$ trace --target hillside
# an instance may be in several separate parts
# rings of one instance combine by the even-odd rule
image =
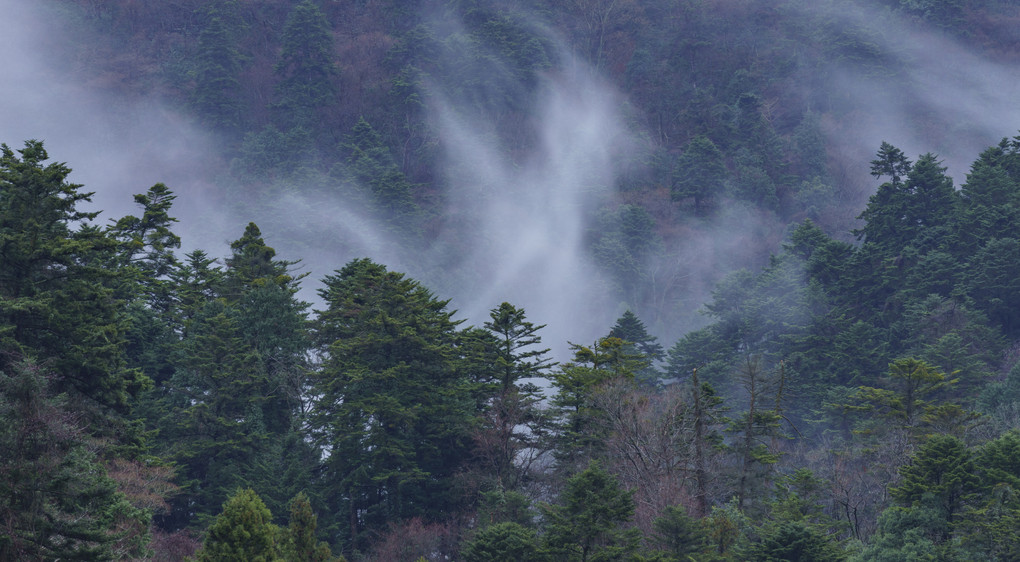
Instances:
[[[0,92],[0,142],[0,506],[0,560],[533,560],[1015,560],[1018,555],[1020,416],[1020,112],[1017,108],[1020,8],[1005,0],[716,1],[573,0],[554,2],[55,1],[14,4],[0,31],[11,64]]]

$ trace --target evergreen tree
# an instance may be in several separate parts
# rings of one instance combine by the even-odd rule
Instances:
[[[290,516],[286,539],[281,547],[283,561],[292,562],[329,562],[335,560],[327,544],[318,540],[316,535],[317,525],[317,517],[312,510],[308,496],[302,492],[293,498],[290,505]]]
[[[538,390],[534,383],[520,381],[542,377],[544,371],[552,366],[551,360],[546,355],[550,349],[537,349],[541,344],[541,338],[538,333],[545,325],[536,325],[526,320],[525,311],[506,302],[490,311],[490,320],[484,323],[484,328],[493,333],[498,339],[497,362],[499,376],[498,385],[501,393],[516,390],[534,394]]]
[[[711,206],[711,202],[722,196],[726,172],[722,153],[715,144],[706,136],[697,136],[689,143],[678,160],[673,182],[672,196],[674,200],[693,199],[695,214],[705,214]]]
[[[280,531],[272,522],[271,512],[256,493],[250,489],[238,489],[223,505],[222,510],[208,529],[204,543],[197,555],[198,562],[271,562],[278,560],[279,552],[277,542]]]
[[[188,489],[174,503],[176,512],[167,520],[173,525],[186,525],[191,517],[209,518],[230,491],[240,486],[253,487],[274,509],[282,510],[289,498],[306,484],[316,457],[307,442],[297,434],[307,378],[306,352],[309,345],[304,304],[296,299],[297,279],[289,271],[290,262],[275,259],[275,250],[265,244],[257,225],[249,224],[241,238],[232,243],[225,273],[210,267],[212,261],[194,252],[179,276],[179,298],[187,318],[184,335],[174,356],[176,373],[169,379],[151,415],[161,417],[156,423],[161,429],[160,444],[181,466]]]
[[[656,386],[661,373],[653,365],[662,360],[665,355],[662,345],[657,342],[657,338],[648,334],[644,324],[631,310],[627,310],[616,322],[609,332],[609,336],[619,338],[625,342],[625,346],[633,348],[633,351],[644,356],[649,363],[648,366],[638,371],[635,375],[637,381],[642,384]]]
[[[546,355],[550,349],[539,349],[541,338],[538,333],[545,325],[535,325],[527,320],[524,310],[505,302],[490,311],[490,320],[484,323],[484,327],[494,338],[494,348],[489,358],[493,363],[492,398],[480,420],[480,426],[476,432],[480,456],[489,462],[494,478],[502,485],[513,489],[527,476],[531,468],[531,460],[535,460],[542,450],[550,422],[548,415],[540,409],[541,389],[531,379],[542,377],[547,369],[553,365]],[[529,455],[527,459],[521,458],[522,454]]]
[[[206,25],[199,34],[196,56],[195,87],[191,94],[191,103],[205,123],[225,132],[235,130],[241,125],[241,113],[240,84],[237,78],[242,68],[242,57],[237,47],[237,38],[230,27],[234,20],[231,13],[235,8],[234,2],[221,2],[206,9]]]
[[[977,490],[978,480],[974,460],[964,444],[954,436],[934,435],[927,440],[900,470],[901,482],[890,489],[890,495],[901,504],[907,506],[928,506],[936,508],[947,523],[950,529],[972,495]],[[937,537],[936,543],[944,541],[948,535]]]
[[[991,239],[1016,236],[1016,225],[1020,224],[1020,138],[1004,139],[996,146],[986,149],[972,165],[966,181],[960,190],[961,208],[961,223],[959,248],[956,254],[965,260]]]
[[[560,497],[561,505],[541,505],[541,511],[548,522],[544,539],[547,551],[556,560],[584,562],[610,560],[626,560],[636,550],[640,537],[638,530],[621,528],[634,516],[635,505],[632,492],[621,489],[616,478],[593,461],[587,468],[568,479],[566,488]]]
[[[303,127],[317,131],[317,110],[335,101],[338,92],[335,81],[338,71],[334,60],[332,31],[325,15],[316,3],[310,0],[303,0],[292,9],[283,30],[281,56],[274,70],[280,80],[276,88],[278,107],[282,113],[283,128]]]
[[[902,151],[883,141],[878,153],[878,158],[871,163],[871,174],[877,178],[890,177],[889,181],[880,185],[876,193],[869,198],[868,206],[857,218],[866,222],[864,227],[853,232],[863,241],[886,245],[894,244],[899,247],[905,245],[904,234],[910,235],[914,231],[909,228],[907,233],[902,232],[907,225],[902,224],[907,213],[906,190],[905,180],[911,169],[912,164]]]
[[[615,337],[603,337],[590,346],[570,344],[574,354],[574,360],[562,365],[560,369],[552,374],[551,383],[558,390],[551,401],[561,416],[556,452],[563,466],[572,468],[590,458],[603,448],[608,429],[601,419],[602,411],[593,399],[598,389],[612,381],[633,381],[636,372],[648,366],[648,362],[639,354],[628,351],[623,340]]]
[[[0,476],[0,560],[113,560],[117,554],[136,556],[141,554],[138,544],[119,544],[127,528],[147,526],[150,514],[131,506],[108,475],[96,451],[102,450],[100,444],[83,430],[80,423],[81,416],[69,407],[66,394],[54,395],[54,383],[60,379],[27,360],[18,363],[8,362],[0,371]]]
[[[517,562],[521,561],[540,562],[548,559],[541,551],[539,541],[534,530],[513,522],[504,522],[487,527],[476,534],[471,540],[467,541],[461,552],[461,556],[465,562]]]
[[[451,509],[460,501],[453,490],[455,474],[469,456],[468,427],[475,408],[458,352],[459,332],[445,301],[438,300],[422,285],[369,260],[359,258],[324,279],[326,287],[319,292],[328,307],[319,314],[317,337],[325,359],[312,387],[313,403],[310,422],[314,435],[327,454],[323,469],[329,483],[324,496],[332,511],[341,516],[350,540],[346,548],[364,548],[370,530],[413,516],[434,517]]]
[[[815,529],[793,522],[783,522],[763,537],[761,541],[751,547],[748,559],[757,562],[837,562],[845,559],[846,555],[840,548]]]
[[[71,170],[62,163],[45,163],[49,157],[41,142],[28,140],[17,154],[5,144],[0,146],[0,351],[0,369],[7,369],[22,357],[30,357],[61,374],[55,392],[72,391],[103,406],[126,412],[130,398],[150,382],[140,371],[127,369],[124,358],[126,319],[115,290],[120,284],[119,271],[108,267],[119,245],[115,238],[88,223],[99,213],[79,211],[78,205],[90,201],[91,194],[79,191],[80,186],[65,181]]]
[[[382,138],[362,116],[352,129],[341,149],[347,153],[347,165],[344,176],[355,184],[368,188],[374,199],[374,206],[398,233],[407,234],[414,233],[418,218],[419,210],[413,196],[414,187],[400,169]]]
[[[651,543],[676,560],[691,559],[704,551],[707,545],[707,537],[698,520],[688,516],[682,506],[669,506],[654,520],[653,525],[654,532],[649,538]]]

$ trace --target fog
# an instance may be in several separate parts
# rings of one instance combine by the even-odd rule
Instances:
[[[964,181],[970,165],[985,148],[998,143],[1001,138],[1015,135],[1020,127],[1020,69],[1008,63],[993,61],[974,52],[956,39],[937,29],[912,26],[883,9],[865,7],[867,3],[802,2],[800,8],[817,16],[833,18],[844,28],[860,30],[897,72],[890,75],[878,75],[848,64],[831,70],[831,79],[825,85],[831,96],[846,100],[855,109],[850,130],[829,130],[829,142],[847,152],[845,158],[864,172],[881,142],[886,141],[901,149],[913,162],[918,155],[930,152],[939,156],[958,188]],[[865,195],[874,190],[874,180],[861,179]]]
[[[302,259],[309,276],[303,296],[312,301],[319,279],[352,258],[366,256],[432,284],[468,322],[480,325],[502,300],[524,307],[532,321],[548,325],[542,336],[562,360],[567,341],[586,343],[607,332],[624,304],[611,299],[584,244],[592,211],[614,200],[620,175],[639,139],[648,137],[620,113],[628,100],[599,74],[578,62],[566,72],[545,74],[532,97],[539,117],[530,123],[536,143],[510,160],[491,137],[487,123],[461,111],[439,83],[432,86],[430,109],[442,143],[450,228],[427,250],[401,250],[375,219],[339,196],[281,194],[277,211],[293,214],[289,232],[262,231],[281,259]],[[2,0],[0,45],[5,55],[5,77],[0,83],[0,140],[17,149],[25,139],[42,139],[51,156],[74,169],[71,180],[96,193],[94,203],[106,221],[136,211],[131,196],[161,181],[179,195],[174,211],[186,249],[200,248],[219,256],[249,221],[279,224],[279,218],[247,215],[246,207],[218,187],[230,164],[222,160],[214,137],[158,98],[142,94],[129,98],[77,80],[69,53],[50,38],[62,32],[53,12],[32,0]],[[867,166],[882,140],[893,143],[913,158],[925,151],[940,153],[958,185],[979,150],[1020,129],[1020,75],[1014,68],[983,59],[943,34],[875,28],[881,51],[901,61],[906,75],[895,80],[865,75],[853,67],[833,68],[825,87],[857,109],[853,127],[827,130],[838,158],[855,171],[860,205],[874,188]],[[668,277],[682,272],[692,297],[681,302],[630,303],[643,317],[691,318],[724,263],[732,267],[724,254],[738,252],[745,240],[782,230],[782,224],[764,224],[737,210],[729,210],[701,230],[712,237],[682,240],[664,252],[673,262],[645,264]],[[842,2],[837,16],[848,25],[871,26],[876,19],[864,9],[845,9]],[[667,346],[690,325],[650,324]],[[917,114],[932,116],[918,126]],[[805,1],[804,10],[823,9]]]

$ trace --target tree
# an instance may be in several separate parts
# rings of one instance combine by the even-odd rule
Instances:
[[[795,522],[783,522],[763,537],[761,541],[752,546],[749,550],[749,559],[758,562],[831,562],[845,560],[846,555],[838,545],[833,543],[815,529]]]
[[[876,193],[870,197],[866,208],[857,218],[865,222],[864,228],[853,231],[857,237],[865,242],[872,242],[887,245],[894,242],[900,242],[900,247],[904,246],[901,231],[907,210],[905,179],[911,168],[911,163],[902,151],[887,142],[883,142],[877,154],[878,158],[871,163],[871,174],[877,178],[890,177],[889,181],[880,185]]]
[[[956,436],[934,435],[924,442],[908,463],[900,469],[901,480],[899,484],[890,488],[890,495],[901,504],[908,507],[926,505],[935,507],[951,529],[970,496],[977,490],[978,480],[974,460],[964,444]],[[936,544],[946,540],[948,535],[937,537]]]
[[[978,557],[989,560],[1002,561],[1015,559],[1020,553],[1020,538],[1015,531],[1020,521],[1020,496],[1016,493],[1020,486],[1020,435],[1015,429],[1010,431],[982,445],[974,454],[974,465],[979,477],[979,491],[962,514],[956,526],[962,543]]]
[[[972,255],[987,241],[995,238],[1016,237],[1015,228],[1020,222],[1020,139],[1004,139],[996,146],[986,149],[972,165],[966,181],[960,189],[961,209],[958,255],[964,257]]]
[[[633,517],[635,507],[631,492],[621,489],[615,477],[606,471],[596,462],[592,461],[587,468],[568,479],[566,488],[560,498],[561,505],[541,505],[540,509],[548,521],[546,533],[544,539],[547,551],[557,560],[580,561],[624,560],[636,549],[639,539],[639,532],[635,529],[624,529],[620,527]]]
[[[550,350],[535,348],[541,345],[541,338],[538,333],[545,325],[536,325],[528,321],[524,310],[506,302],[490,311],[490,320],[484,323],[484,327],[499,339],[496,360],[500,378],[498,382],[501,392],[507,392],[515,389],[534,393],[533,383],[528,382],[521,384],[523,380],[541,377],[544,371],[554,365],[546,355]]]
[[[0,371],[0,476],[0,560],[107,560],[115,558],[114,547],[118,546],[124,554],[140,555],[140,544],[118,544],[127,533],[125,529],[146,528],[151,513],[131,506],[104,468],[96,452],[102,449],[99,443],[85,432],[80,416],[68,407],[67,394],[55,395],[54,390],[58,377],[46,372],[28,359],[17,363],[9,362]],[[141,536],[128,537],[135,540],[145,538],[144,531]]]
[[[282,558],[288,562],[329,562],[335,560],[328,545],[324,542],[318,541],[316,534],[317,526],[317,517],[312,509],[308,496],[301,492],[290,501],[290,517],[285,540],[281,546]]]
[[[257,494],[252,489],[238,489],[223,505],[222,511],[216,518],[208,530],[202,547],[197,554],[197,561],[202,562],[271,562],[278,559],[279,550],[276,542],[280,532],[272,522],[272,514]]]
[[[609,428],[600,423],[601,411],[593,399],[598,388],[614,380],[633,380],[635,372],[647,366],[647,362],[639,355],[628,351],[622,339],[614,337],[603,337],[590,346],[570,344],[574,354],[574,360],[561,366],[560,370],[552,374],[551,381],[557,392],[551,401],[560,411],[563,418],[558,441],[557,453],[566,466],[590,457],[594,453],[602,448]]]
[[[382,138],[362,116],[352,129],[341,149],[347,154],[346,178],[358,185],[369,189],[373,197],[375,207],[384,219],[390,223],[395,231],[406,233],[413,232],[419,210],[413,196],[414,187],[400,169]]]
[[[761,357],[748,356],[741,372],[742,383],[748,395],[748,409],[741,417],[732,421],[730,430],[741,434],[741,442],[736,446],[742,458],[736,496],[738,509],[744,510],[747,498],[753,495],[750,490],[756,481],[762,478],[764,470],[778,462],[779,456],[775,449],[775,440],[782,417],[783,374],[782,363],[776,380],[768,380],[761,366]],[[766,401],[769,392],[774,395],[774,404],[770,405]],[[770,438],[768,442],[764,441],[766,437]]]
[[[0,145],[0,351],[0,370],[8,369],[23,357],[30,357],[60,373],[54,392],[69,391],[105,407],[126,413],[131,398],[151,382],[141,372],[127,368],[124,357],[126,321],[117,292],[119,271],[108,268],[119,243],[113,236],[89,224],[99,213],[79,211],[77,205],[89,202],[91,194],[80,191],[81,186],[65,181],[71,169],[61,163],[43,164],[50,158],[40,141],[29,141],[16,153],[5,144]]]
[[[708,209],[710,202],[722,195],[726,173],[722,153],[708,137],[702,135],[692,139],[678,159],[673,182],[672,196],[674,200],[693,199],[695,213],[704,214]]]
[[[280,80],[276,87],[279,108],[282,113],[284,128],[288,129],[299,126],[316,130],[316,111],[334,101],[338,93],[335,81],[338,71],[333,58],[333,35],[328,21],[318,5],[310,0],[305,0],[293,7],[283,31],[281,56],[274,70]]]
[[[296,262],[275,259],[276,251],[271,247],[267,246],[256,223],[248,223],[242,237],[230,243],[231,256],[226,259],[227,270],[225,277],[224,296],[233,301],[239,300],[243,292],[251,288],[266,285],[276,285],[286,289],[293,293],[297,292],[296,282],[303,276],[293,277],[289,270]]]
[[[489,526],[477,533],[471,540],[467,541],[461,552],[461,556],[465,562],[510,562],[527,561],[540,562],[547,559],[541,552],[539,541],[534,530],[513,522],[504,522]]]
[[[160,431],[159,447],[180,464],[188,489],[174,503],[173,525],[185,525],[196,516],[200,520],[211,517],[228,493],[240,486],[254,488],[271,508],[280,511],[297,491],[306,486],[316,455],[299,433],[303,394],[307,388],[307,304],[295,299],[298,278],[288,271],[292,262],[275,259],[275,250],[266,245],[257,226],[250,223],[241,238],[232,243],[225,273],[210,268],[211,262],[200,254],[192,254],[186,271],[179,271],[179,296],[186,320],[185,330],[173,356],[175,370],[149,411]]]
[[[707,536],[699,521],[687,515],[683,507],[677,505],[667,507],[659,517],[654,520],[654,534],[650,537],[650,542],[677,560],[692,559],[698,554],[704,551],[707,546]]]
[[[206,25],[199,34],[196,54],[195,87],[191,95],[191,104],[201,116],[205,123],[221,130],[236,130],[241,124],[241,101],[239,97],[241,89],[238,77],[242,67],[242,58],[236,44],[238,38],[232,33],[230,12],[233,6],[224,2],[222,6],[212,6],[206,10]]]
[[[664,358],[665,354],[662,345],[657,343],[657,338],[648,334],[644,324],[629,308],[616,322],[610,331],[609,336],[619,338],[625,342],[624,346],[631,347],[639,354],[643,355],[649,363],[647,367],[638,371],[636,377],[640,383],[653,386],[657,384],[660,373],[653,365]]]
[[[330,484],[324,495],[331,511],[345,515],[350,548],[362,548],[368,537],[362,533],[411,516],[436,517],[460,501],[452,490],[455,473],[469,457],[468,428],[475,406],[467,387],[468,377],[458,356],[459,332],[445,301],[439,300],[419,283],[367,259],[357,259],[326,278],[320,295],[328,307],[319,313],[317,335],[324,362],[314,381],[310,424],[313,435],[327,453],[322,469]]]
[[[889,365],[888,379],[890,388],[860,387],[860,398],[868,404],[881,408],[880,415],[901,423],[903,427],[912,428],[921,421],[921,416],[929,410],[931,403],[927,398],[956,383],[956,379],[946,380],[946,376],[924,361],[913,358],[903,358],[895,361]]]
[[[486,411],[482,414],[476,436],[482,458],[487,459],[493,471],[493,475],[499,483],[512,489],[521,483],[531,469],[531,464],[542,452],[543,441],[549,429],[549,418],[539,407],[542,391],[531,379],[541,377],[552,364],[546,355],[550,349],[540,349],[541,339],[537,332],[545,325],[535,325],[527,320],[524,310],[505,302],[490,311],[490,320],[484,323],[484,328],[494,337],[495,343],[490,359],[493,363],[494,383],[495,390]],[[528,458],[520,458],[523,452]]]
[[[973,255],[968,265],[966,285],[968,289],[968,293],[974,300],[978,308],[984,310],[995,324],[999,325],[1007,336],[1014,336],[1020,333],[1020,314],[1016,311],[1020,301],[1020,261],[1020,238],[993,238]]]

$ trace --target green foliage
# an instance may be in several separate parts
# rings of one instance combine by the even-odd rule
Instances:
[[[180,463],[188,490],[174,502],[173,522],[182,526],[192,517],[210,518],[229,492],[241,486],[254,488],[273,508],[281,511],[288,499],[306,484],[313,458],[309,445],[296,434],[307,377],[305,354],[309,344],[305,314],[306,304],[296,300],[297,280],[289,272],[290,262],[275,259],[275,251],[266,245],[257,226],[252,223],[232,246],[225,273],[210,268],[211,261],[195,253],[178,276],[186,327],[174,353],[175,374],[166,382],[149,414],[161,432],[158,441],[160,449]]]
[[[676,200],[692,199],[695,214],[704,214],[712,207],[712,202],[721,197],[727,172],[723,160],[723,156],[716,145],[707,136],[697,136],[689,143],[676,163],[673,182],[672,197]]]
[[[346,523],[351,543],[360,549],[367,537],[361,533],[407,517],[441,514],[459,501],[451,492],[453,478],[468,455],[467,430],[474,406],[466,392],[468,382],[457,352],[460,334],[445,301],[438,300],[417,282],[364,258],[353,261],[325,279],[326,287],[319,292],[328,307],[319,314],[317,337],[324,353],[324,364],[314,380],[311,428],[317,440],[329,453],[323,464],[331,483],[324,493]]]
[[[390,228],[398,235],[416,237],[420,211],[414,199],[415,186],[411,183],[400,169],[382,138],[362,116],[352,129],[345,142],[341,147],[341,151],[347,154],[346,165],[341,175],[346,180],[368,189],[373,198],[373,205],[382,218],[390,224]]]
[[[608,429],[601,419],[602,412],[593,399],[598,388],[613,381],[632,381],[636,373],[648,366],[646,358],[630,349],[619,337],[605,337],[598,340],[590,347],[571,343],[574,360],[562,365],[560,369],[551,375],[552,386],[558,389],[551,402],[561,411],[561,430],[557,438],[557,453],[566,466],[583,461],[602,448]]]
[[[150,382],[142,373],[127,368],[123,357],[127,324],[114,289],[119,285],[118,272],[107,267],[118,246],[118,240],[88,223],[99,213],[79,211],[77,205],[89,202],[91,194],[78,191],[81,186],[65,181],[71,169],[60,163],[43,164],[50,158],[40,141],[29,141],[16,153],[6,145],[0,145],[0,350],[0,369],[7,369],[21,357],[31,357],[40,363],[44,362],[61,375],[56,392],[72,391],[103,406],[125,411],[131,398]]]
[[[967,549],[978,557],[990,560],[1010,560],[1020,554],[1020,542],[1015,531],[1016,525],[1020,523],[1020,498],[1016,492],[1020,483],[1020,436],[1014,429],[979,447],[974,456],[974,465],[979,475],[980,499],[972,502],[956,526]]]
[[[924,507],[890,507],[883,512],[878,520],[878,529],[871,541],[858,555],[851,558],[852,561],[897,562],[908,560],[920,562],[946,560],[947,549],[938,545],[938,541],[946,535],[945,520],[936,510]]]
[[[637,381],[645,385],[656,386],[661,375],[653,365],[663,359],[665,355],[662,345],[657,343],[657,338],[648,334],[644,324],[632,311],[627,310],[616,322],[610,331],[609,336],[619,338],[625,342],[625,347],[631,348],[630,353],[643,355],[649,364],[644,368],[639,370],[635,375]]]
[[[560,505],[541,505],[540,509],[547,522],[547,530],[543,538],[548,554],[557,560],[578,561],[624,560],[636,550],[640,534],[634,529],[621,528],[634,516],[635,505],[632,492],[621,489],[616,478],[594,461],[587,468],[568,479],[566,488],[560,498]]]
[[[900,469],[901,480],[899,484],[890,488],[890,495],[904,506],[930,505],[935,507],[948,524],[952,525],[967,501],[976,489],[978,482],[973,458],[963,443],[953,436],[935,435],[925,441],[909,462]]]
[[[529,561],[540,562],[547,559],[541,552],[539,540],[534,530],[513,522],[505,522],[492,525],[480,531],[462,547],[461,555],[465,562],[508,562]]]
[[[315,130],[317,110],[335,101],[338,92],[335,80],[338,70],[334,59],[332,30],[321,8],[312,0],[305,0],[295,6],[288,17],[282,34],[280,58],[275,67],[275,71],[280,80],[276,85],[277,107],[281,113],[283,128],[303,127]]]
[[[939,372],[926,362],[912,358],[904,358],[895,361],[889,365],[889,388],[861,387],[859,398],[866,404],[880,408],[879,415],[892,420],[905,427],[913,427],[919,424],[923,415],[932,411],[933,403],[927,398],[936,396],[942,391],[956,383],[955,379],[947,380],[944,374]]]
[[[128,535],[135,526],[145,528],[151,514],[131,506],[108,475],[98,454],[104,449],[84,431],[65,395],[54,395],[54,382],[58,379],[29,361],[6,364],[0,372],[0,451],[0,525],[0,560],[113,560],[116,554],[138,556],[143,552],[136,540],[146,538]]]
[[[682,506],[669,506],[653,522],[654,533],[649,537],[650,542],[659,549],[675,559],[680,560],[690,559],[706,550],[708,537],[700,521],[689,516]]]
[[[761,541],[753,545],[749,550],[749,559],[758,562],[833,562],[845,560],[846,556],[839,546],[813,528],[794,522],[783,522],[762,537]]]
[[[287,562],[330,562],[335,560],[327,544],[319,541],[316,536],[317,524],[317,517],[312,510],[308,496],[302,492],[292,499],[290,505],[290,518],[286,533],[286,539],[281,547],[282,558]]]
[[[238,489],[223,505],[223,509],[208,529],[203,545],[197,556],[198,562],[271,562],[278,559],[279,553],[277,541],[280,531],[271,521],[272,515],[259,496],[252,489]]]
[[[626,204],[613,209],[603,209],[600,214],[597,227],[593,228],[593,234],[598,239],[592,243],[592,252],[599,267],[607,274],[615,296],[624,302],[642,302],[646,299],[643,291],[647,280],[646,265],[661,247],[661,241],[655,230],[655,221],[647,210],[639,206]]]
[[[537,332],[545,325],[535,325],[527,320],[524,310],[505,302],[490,311],[490,320],[484,323],[485,335],[493,339],[480,360],[490,366],[492,380],[483,380],[483,386],[488,403],[478,422],[475,437],[479,454],[489,466],[492,476],[500,485],[514,489],[530,475],[531,463],[547,445],[546,437],[551,425],[550,416],[540,407],[541,389],[533,380],[545,376],[544,372],[553,365],[547,355],[550,349],[540,349],[541,339]]]
[[[242,57],[237,45],[238,41],[235,17],[231,17],[232,3],[222,2],[223,6],[214,6],[207,9],[205,26],[199,34],[195,58],[195,87],[191,94],[191,104],[202,118],[205,124],[226,131],[236,131],[242,123],[241,87],[238,77],[242,69]]]

